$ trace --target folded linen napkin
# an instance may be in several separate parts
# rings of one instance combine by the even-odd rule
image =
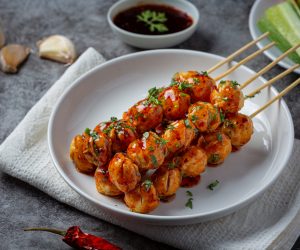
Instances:
[[[47,145],[47,130],[48,120],[53,106],[60,95],[71,83],[84,73],[105,61],[99,53],[90,48],[79,58],[49,90],[41,99],[28,113],[22,121],[0,146],[0,170],[33,185],[56,199],[91,215],[118,225],[158,241],[183,249],[290,249],[300,233],[300,170],[299,166],[300,148],[300,140],[295,140],[294,151],[288,165],[278,180],[263,195],[250,205],[230,215],[213,221],[186,226],[158,226],[148,225],[141,230],[140,226],[130,222],[118,221],[82,197],[68,186],[56,170],[50,158]]]

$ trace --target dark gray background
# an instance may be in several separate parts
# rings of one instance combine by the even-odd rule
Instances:
[[[1,192],[0,205],[1,210],[0,219],[0,236],[1,242],[0,249],[69,249],[60,241],[59,236],[43,233],[22,232],[22,228],[33,226],[44,226],[64,229],[72,225],[79,225],[86,230],[102,236],[126,249],[174,249],[165,245],[158,243],[105,222],[101,221],[60,203],[29,185],[0,172],[0,188]],[[107,24],[106,15],[108,8],[116,1],[84,0],[0,0],[0,20],[4,28],[8,43],[18,43],[26,45],[36,51],[35,43],[43,37],[53,34],[62,34],[68,36],[75,44],[79,55],[89,47],[93,47],[109,59],[133,52],[139,51],[124,44],[113,35]],[[226,56],[251,40],[248,27],[248,17],[253,1],[238,1],[231,0],[221,1],[213,0],[209,1],[199,0],[192,1],[199,8],[201,15],[199,27],[196,33],[188,41],[175,48],[189,49],[204,51]],[[62,74],[66,68],[60,64],[40,59],[33,53],[17,75],[8,75],[0,72],[0,143],[9,135],[30,109]],[[286,96],[285,99],[292,113],[295,126],[296,138],[300,139],[300,133],[297,129],[300,125],[300,102],[296,102],[299,94],[299,87]],[[257,71],[270,61],[263,55],[246,65]],[[292,74],[275,85],[280,91],[299,76]],[[269,78],[282,71],[281,67],[277,66],[264,76]]]

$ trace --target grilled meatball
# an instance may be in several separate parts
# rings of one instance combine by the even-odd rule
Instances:
[[[107,166],[103,167],[98,167],[96,170],[94,175],[96,187],[98,192],[105,195],[110,196],[117,196],[123,193],[109,180],[109,173],[107,169]]]
[[[85,137],[84,135],[78,135],[73,138],[73,139],[70,146],[70,157],[74,163],[78,171],[84,173],[89,174],[94,173],[95,169],[96,169],[96,165],[93,164],[88,161],[85,157],[83,153],[83,149],[84,145]]]
[[[110,159],[112,154],[111,151],[112,144],[110,139],[107,135],[102,132],[97,132],[95,131],[91,132],[86,131],[84,135],[85,138],[83,148],[83,153],[86,159],[91,163],[99,167],[104,166]]]
[[[244,105],[244,97],[242,92],[239,87],[239,85],[236,81],[232,81],[226,80],[228,81],[221,81],[218,86],[218,88],[215,88],[212,92],[210,98],[211,103],[216,107],[217,107],[226,113],[237,113]]]
[[[181,167],[180,165],[181,172],[183,176],[195,177],[199,175],[203,172],[204,172],[207,164],[207,156],[205,151],[204,150],[197,146],[190,146],[181,157]]]
[[[138,138],[137,132],[136,131],[134,127],[127,121],[121,120],[117,120],[117,118],[112,117],[110,122],[103,122],[99,124],[95,127],[94,131],[98,132],[102,132],[106,134],[111,139],[112,143],[112,151],[113,153],[122,152],[126,151],[129,144],[133,141]]]
[[[161,166],[164,161],[166,153],[166,141],[153,132],[145,132],[142,138],[136,140],[130,144],[127,150],[128,157],[132,159],[138,166],[140,171],[144,172],[146,170],[152,169],[156,169]]]
[[[236,114],[228,115],[225,120],[222,127],[222,132],[228,136],[231,140],[231,145],[237,149],[249,142],[253,133],[253,123],[250,117],[247,116],[243,114],[238,113]]]
[[[150,180],[146,180],[140,185],[139,185],[133,190],[129,192],[125,193],[125,195],[124,199],[125,203],[131,210],[131,211],[139,213],[148,213],[154,210],[159,204],[159,198],[156,190],[153,184]]]
[[[200,73],[196,71],[189,71],[185,72],[181,72],[177,73],[174,75],[172,80],[173,84],[175,84],[179,86],[179,88],[183,90],[183,91],[191,96],[191,102],[194,103],[199,101],[208,102],[210,101],[210,96],[213,89],[216,85],[215,81],[204,72]]]
[[[180,187],[181,179],[181,175],[180,171],[174,164],[172,161],[165,164],[156,171],[153,175],[153,183],[160,198],[168,196],[170,196],[176,193],[177,189]]]
[[[184,118],[188,110],[190,103],[190,96],[187,94],[179,90],[180,89],[176,86],[172,86],[174,87],[169,87],[164,90],[159,94],[158,99],[160,102],[163,109],[164,117],[166,119],[171,121],[180,119]]]
[[[163,111],[162,107],[158,104],[149,100],[150,99],[143,99],[131,107],[128,111],[123,114],[123,119],[129,122],[132,126],[136,128],[137,132],[141,134],[154,128],[162,122],[163,116]]]
[[[195,137],[196,133],[194,125],[187,119],[186,120],[182,120],[176,121],[170,124],[167,128],[165,132],[162,137],[166,142],[167,150],[169,158],[170,157],[174,155],[176,153],[186,149],[190,144]]]
[[[213,165],[222,163],[228,157],[232,150],[231,142],[229,137],[227,137],[224,133],[218,132],[213,132],[215,133],[210,133],[206,134],[199,138],[199,146],[201,146],[205,151],[207,155],[207,161],[209,164],[213,164]]]
[[[220,114],[217,108],[213,107],[212,104],[204,102],[197,102],[190,106],[188,113],[188,118],[195,126],[200,132],[210,132],[214,131],[218,128],[221,123],[221,119]]]
[[[118,153],[114,155],[114,156],[111,160],[108,167],[110,181],[121,191],[124,192],[128,192],[134,189],[140,181],[141,177],[137,165],[133,163],[133,161],[124,154],[122,153]]]

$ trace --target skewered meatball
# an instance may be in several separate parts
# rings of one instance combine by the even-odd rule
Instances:
[[[173,83],[178,85],[183,91],[191,96],[191,102],[194,103],[198,101],[210,102],[210,96],[213,89],[216,85],[215,81],[204,72],[200,73],[196,71],[188,71],[186,72],[180,72],[175,74],[172,79]]]
[[[84,141],[85,139],[84,135],[78,135],[73,138],[73,139],[70,146],[70,157],[74,163],[78,171],[83,173],[90,174],[94,172],[96,168],[96,166],[88,161],[87,160],[84,155],[83,152]]]
[[[205,169],[205,168],[207,164],[207,156],[205,151],[199,147],[195,146],[190,146],[186,151],[181,158],[181,165],[180,169],[183,176],[195,177],[199,175],[206,170]]]
[[[174,155],[174,153],[179,152],[186,149],[190,144],[195,137],[196,133],[194,125],[187,119],[186,120],[182,120],[176,121],[170,124],[167,128],[165,132],[162,137],[166,142],[167,149],[169,157],[170,157]]]
[[[148,99],[143,99],[131,107],[128,111],[123,114],[123,119],[128,121],[132,126],[136,128],[137,132],[141,134],[154,128],[162,122],[163,116],[163,110],[161,106],[157,103],[157,104]]]
[[[91,133],[89,129],[86,129],[84,136],[85,138],[83,148],[83,153],[86,159],[91,163],[99,167],[103,166],[110,160],[111,156],[111,150],[112,144],[110,139],[107,135],[100,131],[98,132],[94,131],[92,132]]]
[[[207,162],[210,164],[219,164],[223,162],[228,156],[231,152],[232,151],[231,140],[224,133],[218,132],[213,132],[215,133],[210,133],[206,134],[199,138],[199,146],[201,146],[205,151],[207,155]]]
[[[123,192],[127,192],[133,190],[137,185],[140,182],[141,176],[139,172],[138,167],[137,165],[133,163],[133,161],[124,154],[122,153],[117,153],[111,160],[108,167],[110,181],[121,191]]]
[[[139,213],[148,213],[154,210],[159,204],[159,198],[156,190],[153,184],[150,180],[145,180],[141,185],[137,186],[137,188],[125,194],[124,200],[126,204],[131,210],[131,211]]]
[[[176,193],[177,189],[180,187],[181,179],[181,175],[180,170],[176,167],[176,163],[172,161],[165,164],[156,171],[153,175],[153,183],[159,196],[159,197],[163,197],[170,196]]]
[[[163,109],[164,117],[168,120],[176,120],[184,118],[188,110],[190,103],[190,97],[188,94],[181,92],[177,86],[172,86],[174,87],[169,87],[167,88],[159,94],[158,99],[160,102]]]
[[[106,167],[98,167],[95,172],[95,175],[94,175],[96,187],[98,192],[105,195],[110,196],[117,196],[123,193],[109,180],[109,173],[107,169],[106,170],[107,165]]]
[[[144,172],[146,170],[153,169],[157,169],[164,161],[166,153],[166,141],[153,132],[145,132],[142,138],[136,140],[130,144],[127,150],[128,157],[132,159],[139,167],[140,171]]]
[[[237,149],[249,142],[253,133],[253,123],[250,117],[247,116],[243,114],[238,113],[236,114],[228,115],[224,122],[221,131],[225,134],[231,139],[231,145]]]
[[[197,102],[190,106],[188,114],[189,121],[190,120],[200,132],[210,132],[214,131],[218,128],[221,123],[220,113],[219,113],[218,109],[212,106],[212,104],[204,102]]]
[[[98,132],[102,132],[106,134],[111,139],[112,143],[112,152],[115,153],[125,151],[130,143],[133,141],[138,138],[138,136],[135,129],[129,122],[122,120],[117,120],[117,118],[113,117],[112,116],[111,121],[107,122],[103,122],[96,126],[94,130],[94,131]]]
[[[239,87],[239,85],[236,81],[232,81],[226,80],[228,81],[221,81],[218,86],[218,89],[216,88],[212,91],[210,99],[212,104],[216,107],[220,108],[222,110],[226,113],[237,113],[244,105],[244,99],[243,94]]]

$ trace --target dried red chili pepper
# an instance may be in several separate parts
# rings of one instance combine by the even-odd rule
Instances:
[[[24,231],[45,231],[49,232],[63,236],[62,240],[70,246],[76,249],[88,250],[118,250],[122,249],[117,246],[112,244],[106,240],[100,237],[82,232],[80,228],[77,226],[71,226],[67,231],[63,231],[55,229],[41,228],[32,228],[24,229]]]

